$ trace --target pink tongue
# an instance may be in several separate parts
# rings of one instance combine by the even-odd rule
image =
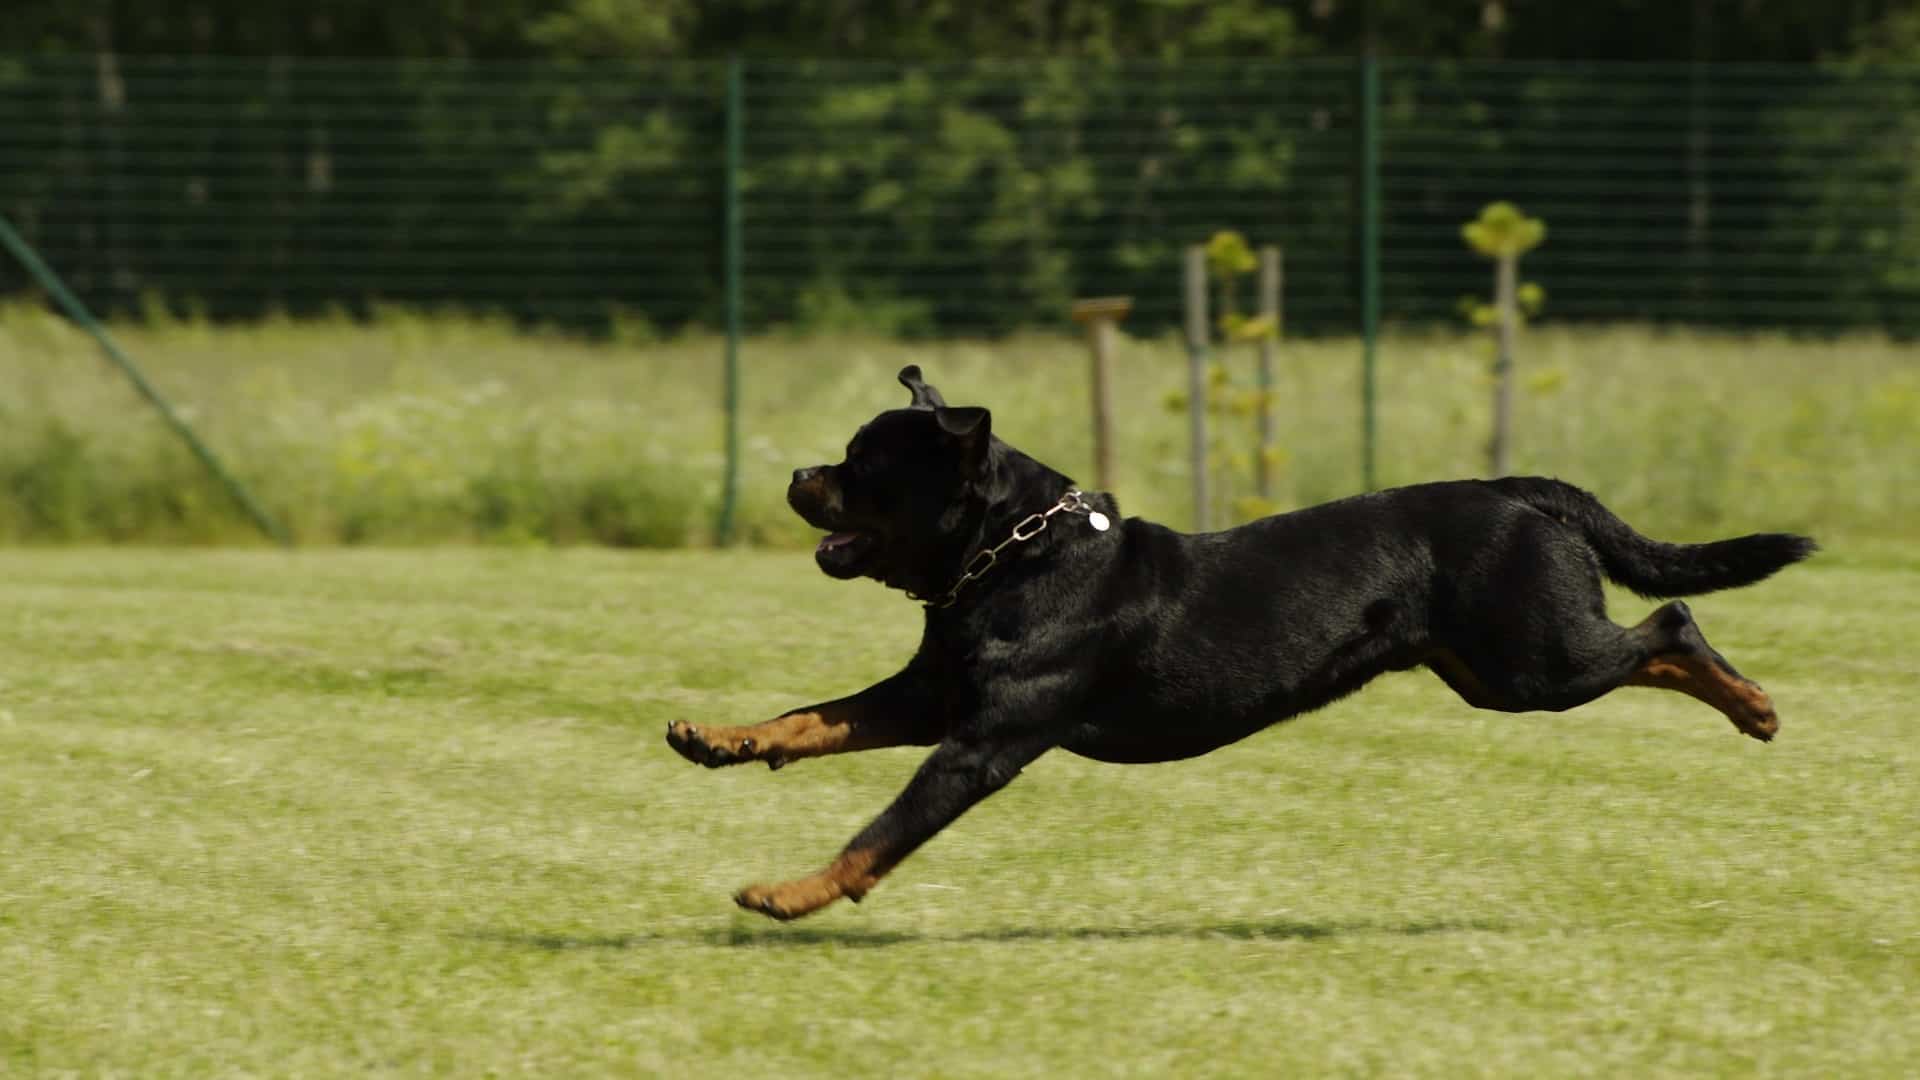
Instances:
[[[817,550],[824,551],[849,543],[856,539],[858,534],[854,532],[834,532],[823,538],[820,542]]]

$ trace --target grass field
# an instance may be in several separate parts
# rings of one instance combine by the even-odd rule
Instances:
[[[1122,769],[1051,754],[908,862],[865,901],[782,926],[731,907],[734,886],[812,871],[891,797],[916,764],[912,750],[712,773],[681,762],[660,741],[668,719],[753,720],[890,673],[916,635],[918,608],[874,586],[830,583],[796,553],[0,550],[0,1072],[12,1075],[1309,1076],[1910,1076],[1920,1057],[1920,747],[1912,709],[1920,679],[1920,556],[1911,545],[1838,546],[1771,582],[1693,605],[1714,643],[1773,692],[1785,722],[1780,740],[1761,746],[1691,699],[1631,689],[1569,714],[1516,717],[1470,711],[1425,673],[1391,677],[1350,700],[1194,762]]]
[[[722,343],[710,337],[590,342],[479,319],[389,311],[371,323],[331,320],[229,326],[157,318],[114,331],[302,542],[395,545],[456,541],[673,547],[710,539],[722,487]],[[1920,533],[1920,345],[1864,336],[1840,340],[1548,325],[1529,331],[1520,350],[1514,469],[1558,475],[1597,492],[1630,521],[1677,536],[1762,527],[1878,538]],[[253,542],[252,529],[82,334],[34,306],[0,305],[0,542]],[[835,459],[857,423],[906,399],[892,376],[905,363],[920,363],[953,402],[989,405],[1000,434],[1086,483],[1092,482],[1085,345],[1058,334],[997,341],[900,342],[883,338],[751,339],[744,350],[742,536],[767,545],[811,543],[779,498],[793,467]],[[1391,334],[1379,353],[1380,482],[1391,484],[1483,474],[1491,399],[1484,335]],[[1281,440],[1275,503],[1282,509],[1312,504],[1361,489],[1359,346],[1352,340],[1311,340],[1285,343],[1273,405]],[[1130,513],[1191,524],[1187,420],[1168,401],[1187,386],[1184,350],[1171,339],[1127,340],[1116,365],[1117,493]],[[1223,414],[1215,454],[1224,462],[1250,455],[1252,418]],[[1226,357],[1242,387],[1252,378],[1245,348]],[[1227,505],[1250,484],[1223,467]]]

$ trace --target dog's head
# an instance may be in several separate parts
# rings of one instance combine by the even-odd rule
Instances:
[[[980,407],[949,407],[937,389],[923,381],[917,365],[902,369],[898,379],[912,394],[910,406],[881,413],[856,432],[841,463],[796,469],[788,491],[788,503],[809,525],[828,531],[816,549],[816,562],[828,575],[842,579],[867,576],[901,587],[922,587],[928,576],[942,573],[969,508],[982,502],[993,442],[988,411]]]

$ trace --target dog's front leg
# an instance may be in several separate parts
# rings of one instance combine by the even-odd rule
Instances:
[[[673,749],[688,760],[711,767],[762,761],[776,769],[796,759],[900,745],[934,745],[944,734],[944,718],[937,696],[929,692],[926,675],[913,665],[855,695],[793,710],[773,720],[746,726],[697,725],[680,720],[669,723],[665,739]]]
[[[772,885],[752,885],[734,896],[738,905],[784,921],[806,915],[844,896],[857,902],[885,875],[933,835],[1015,777],[1021,769],[1054,744],[1053,738],[1035,733],[1000,739],[957,738],[941,743],[891,805],[865,828],[826,869],[804,878]]]

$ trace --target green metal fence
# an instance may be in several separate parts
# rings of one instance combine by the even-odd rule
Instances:
[[[1528,273],[1546,284],[1555,318],[1676,321],[1718,325],[1817,328],[1882,325],[1910,332],[1920,325],[1914,272],[1920,268],[1920,160],[1910,150],[1920,127],[1920,71],[1708,65],[1397,65],[1390,70],[1382,137],[1385,178],[1385,294],[1396,316],[1414,319],[1444,315],[1454,294],[1482,286],[1482,268],[1459,258],[1459,224],[1492,198],[1510,198],[1550,224],[1549,242],[1528,259]]]
[[[1225,227],[1286,248],[1288,331],[1353,333],[1361,317],[1363,159],[1379,155],[1381,317],[1394,322],[1452,321],[1461,295],[1485,290],[1485,267],[1464,250],[1457,229],[1491,199],[1510,199],[1549,223],[1549,242],[1527,262],[1557,319],[1682,321],[1715,325],[1920,330],[1920,71],[1852,68],[1380,62],[1378,122],[1364,125],[1359,62],[895,65],[838,61],[610,64],[0,57],[0,209],[96,308],[123,312],[155,298],[226,317],[404,303],[504,311],[523,318],[589,326],[619,318],[667,329],[727,322],[731,281],[742,327],[857,328],[909,335],[973,335],[1061,325],[1071,297],[1122,292],[1136,297],[1135,331],[1179,324],[1179,249]],[[25,287],[20,270],[0,265],[0,294]],[[729,204],[742,259],[728,276]]]

